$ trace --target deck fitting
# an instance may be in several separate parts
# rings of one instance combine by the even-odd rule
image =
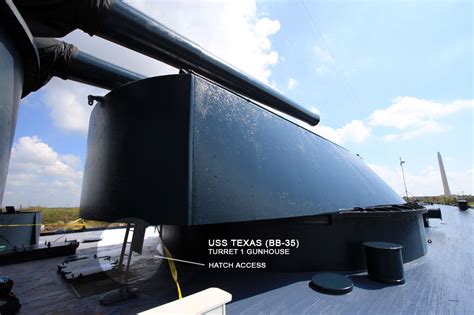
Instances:
[[[353,288],[353,284],[352,280],[342,275],[334,273],[325,272],[321,272],[313,276],[309,286],[318,292],[322,293],[334,295],[343,295],[352,292]]]

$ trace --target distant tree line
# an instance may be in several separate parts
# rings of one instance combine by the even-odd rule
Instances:
[[[474,196],[470,195],[458,196],[457,195],[445,196],[441,195],[443,196],[415,196],[411,197],[407,200],[406,196],[404,199],[406,201],[412,201],[410,202],[416,201],[436,204],[451,205],[457,206],[457,200],[460,199],[466,200],[471,205],[471,207],[474,202]]]

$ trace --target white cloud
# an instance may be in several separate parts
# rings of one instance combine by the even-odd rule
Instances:
[[[81,161],[80,157],[77,156],[72,154],[66,154],[64,155],[60,155],[60,160],[61,160],[68,165],[69,165],[74,168],[80,167]]]
[[[439,122],[442,117],[465,110],[470,110],[474,109],[474,100],[458,100],[447,103],[443,103],[411,97],[397,97],[389,107],[382,109],[375,110],[368,118],[368,124],[373,127],[387,127],[396,129],[398,131],[387,135],[383,138],[388,141],[399,140],[407,140],[424,135],[440,133],[449,129],[449,127]]]
[[[231,1],[207,1],[203,2],[181,1],[158,1],[132,0],[131,4],[172,29],[190,39],[220,58],[245,71],[268,85],[271,72],[271,67],[279,61],[279,54],[271,48],[270,36],[276,34],[280,28],[279,20],[272,20],[266,17],[257,17],[256,0]]]
[[[320,135],[338,144],[342,144],[350,142],[362,142],[370,136],[372,132],[371,128],[366,125],[363,121],[359,120],[353,120],[342,127],[336,129],[323,125],[318,125],[310,129]]]
[[[80,162],[80,158],[74,155],[69,154],[63,155],[58,154],[54,149],[34,135],[33,137],[22,137],[13,146],[10,163],[5,194],[3,205],[28,206],[32,205],[55,206],[77,206],[79,202],[82,178],[82,171],[78,169]]]
[[[320,123],[315,126],[311,126],[297,119],[279,112],[271,108],[267,108],[271,111],[275,112],[298,125],[319,135],[337,144],[341,145],[349,143],[359,143],[364,141],[371,136],[372,130],[364,121],[358,120],[353,120],[346,124],[340,128],[333,128]],[[321,111],[316,106],[312,106],[308,109],[314,113],[320,115]]]
[[[334,58],[331,53],[329,49],[326,47],[322,47],[322,46],[318,44],[313,46],[313,51],[315,55],[316,59],[316,63],[315,68],[316,73],[320,75],[327,74],[325,73],[329,72],[329,68],[334,62]]]
[[[466,109],[474,109],[474,100],[459,100],[444,104],[428,100],[420,99],[413,97],[399,97],[394,99],[392,105],[386,108],[377,110],[372,113],[369,118],[370,124],[376,126],[380,126],[391,127],[399,129],[406,129],[412,127],[417,127],[426,122],[430,122],[438,118]]]
[[[400,133],[394,133],[383,136],[384,141],[388,141],[409,140],[415,138],[425,135],[429,135],[438,134],[449,130],[449,126],[444,126],[434,121],[426,121],[417,128],[415,129]]]
[[[428,165],[423,169],[412,172],[405,170],[405,175],[409,196],[434,196],[443,194],[443,190],[440,173],[437,166]],[[450,189],[453,194],[460,194],[463,192],[466,194],[474,194],[474,173],[472,169],[464,171],[447,171],[447,176]],[[401,169],[397,164],[390,167],[372,163],[367,164],[400,195],[405,195]]]
[[[83,134],[87,134],[90,114],[93,107],[89,106],[87,102],[87,97],[89,94],[96,95],[104,95],[107,91],[76,82],[62,80],[58,78],[54,78],[44,89],[44,96],[43,101],[50,110],[50,116],[55,126],[64,130]]]
[[[128,2],[133,6],[170,28],[190,39],[220,58],[241,69],[265,83],[270,85],[271,68],[279,62],[279,55],[271,46],[271,36],[277,33],[281,27],[278,20],[257,16],[256,0],[230,1],[201,1],[197,2],[187,1],[157,1],[133,0]],[[44,101],[51,110],[51,116],[55,126],[70,131],[86,133],[90,111],[86,100],[87,94],[105,94],[106,91],[71,82],[54,79],[43,89],[44,95]],[[177,70],[157,61],[95,36],[91,37],[81,31],[75,31],[63,39],[74,44],[83,51],[136,72],[149,76],[177,73]]]
[[[310,111],[319,115],[320,113],[321,115],[321,112],[319,108],[315,106],[311,106],[310,109]]]
[[[300,125],[311,130],[320,135],[338,144],[343,144],[351,142],[363,142],[373,134],[386,141],[401,141],[408,140],[426,135],[438,134],[449,130],[450,126],[443,122],[439,121],[442,117],[465,110],[470,110],[474,109],[474,100],[459,100],[446,103],[442,103],[410,97],[397,97],[390,106],[382,109],[378,109],[369,115],[367,119],[361,120],[353,120],[346,124],[340,128],[334,128],[323,125],[319,125],[315,127],[309,127],[304,124]],[[381,127],[388,128],[388,134],[382,134]],[[318,108],[310,107],[316,111],[314,112],[319,113]]]
[[[298,83],[299,82],[295,79],[291,77],[288,80],[287,86],[287,90],[291,90],[295,89]]]

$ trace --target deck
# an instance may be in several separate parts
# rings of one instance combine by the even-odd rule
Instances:
[[[354,283],[354,292],[343,296],[333,296],[317,293],[307,285],[313,273],[230,272],[205,272],[202,267],[176,263],[184,296],[214,286],[230,292],[234,299],[227,307],[228,314],[328,314],[389,314],[393,313],[450,314],[474,314],[474,210],[463,212],[454,207],[441,206],[444,221],[431,220],[433,226],[427,229],[428,253],[425,257],[404,265],[406,284],[399,286],[388,286],[367,280],[365,273],[349,275]],[[177,293],[166,264],[154,256],[160,239],[151,231],[146,235],[144,254],[133,256],[132,271],[136,276],[132,283],[142,291],[138,298],[120,306],[105,307],[98,304],[99,294],[78,299],[69,285],[63,281],[57,273],[57,265],[63,261],[63,257],[0,267],[0,275],[8,275],[16,282],[13,289],[22,304],[19,314],[133,314],[162,304],[177,298]],[[120,230],[105,231],[103,242],[97,248],[97,243],[83,243],[78,250],[78,255],[107,255],[118,256],[124,231]],[[63,235],[69,239],[81,240],[88,237],[100,235],[100,231]],[[61,236],[49,236],[41,239],[53,241]]]

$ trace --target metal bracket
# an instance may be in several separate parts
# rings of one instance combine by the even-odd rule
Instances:
[[[94,106],[94,101],[99,102],[97,103],[101,103],[105,101],[105,98],[101,96],[88,95],[88,105],[92,106],[93,104]]]

